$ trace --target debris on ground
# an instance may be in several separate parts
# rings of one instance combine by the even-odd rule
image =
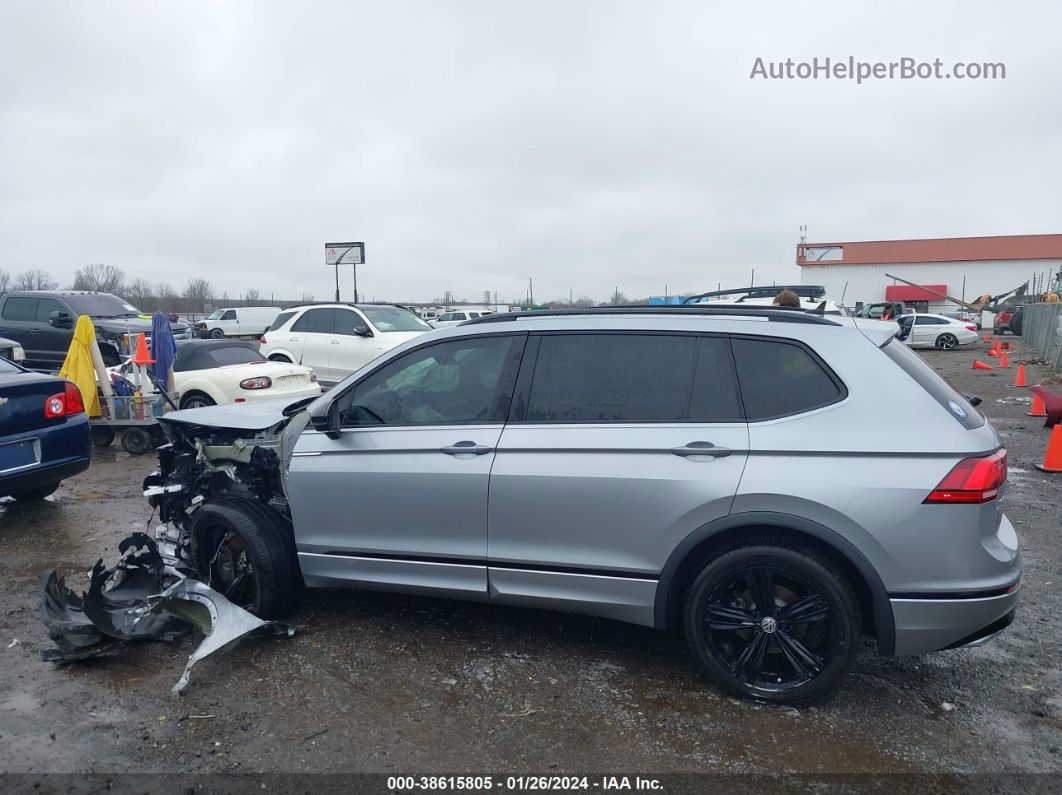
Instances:
[[[68,663],[105,653],[125,643],[140,641],[176,641],[197,627],[206,637],[189,658],[182,675],[172,690],[177,695],[188,685],[191,669],[196,662],[216,652],[232,649],[243,638],[255,633],[294,634],[294,627],[278,622],[262,620],[203,583],[165,564],[154,541],[144,533],[136,532],[119,543],[120,560],[113,568],[106,569],[101,558],[92,568],[88,592],[79,596],[69,589],[55,570],[44,571],[39,584],[39,614],[57,648],[42,651],[42,659],[58,663]]]

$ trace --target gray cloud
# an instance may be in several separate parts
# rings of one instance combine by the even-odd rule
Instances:
[[[321,262],[324,240],[365,239],[369,263],[358,274],[366,295],[393,300],[430,299],[448,289],[470,298],[493,289],[504,299],[522,294],[528,276],[534,276],[538,299],[584,293],[603,299],[616,285],[629,296],[745,283],[753,267],[759,280],[798,280],[793,258],[799,224],[807,223],[813,240],[1058,232],[1059,56],[1054,38],[1062,12],[1056,4],[939,3],[935,4],[759,3],[742,6],[645,2],[169,3],[40,2],[0,5],[0,270],[46,267],[66,284],[85,262],[104,262],[177,284],[202,275],[233,296],[253,285],[269,296],[330,295],[332,274]],[[1005,82],[922,82],[750,81],[752,61],[850,56],[865,60],[924,59],[1005,61]]]

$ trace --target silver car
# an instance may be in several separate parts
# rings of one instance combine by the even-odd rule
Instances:
[[[686,634],[691,653],[711,681],[739,696],[775,703],[806,703],[834,690],[854,660],[861,635],[871,635],[883,655],[912,655],[985,642],[1013,621],[1021,573],[1018,539],[1003,510],[1007,467],[1000,437],[979,411],[896,338],[896,323],[816,315],[794,310],[693,305],[494,315],[418,337],[365,366],[308,405],[203,408],[162,417],[170,443],[160,449],[161,470],[146,481],[151,503],[161,511],[160,548],[170,564],[185,567],[263,617],[287,612],[302,586],[367,588],[580,612]]]

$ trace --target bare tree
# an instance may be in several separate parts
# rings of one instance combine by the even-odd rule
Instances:
[[[594,300],[590,297],[586,295],[580,295],[574,302],[574,306],[585,307],[591,307],[595,305]]]
[[[140,278],[135,278],[125,289],[125,297],[133,303],[139,308],[146,311],[154,311],[155,292],[152,286],[146,279]]]
[[[11,286],[11,290],[53,290],[58,287],[58,283],[54,281],[49,273],[40,269],[28,269],[17,274]]]
[[[126,277],[124,271],[120,267],[99,263],[86,265],[76,271],[73,286],[73,290],[86,290],[118,294],[123,292]]]
[[[179,297],[178,293],[170,284],[161,282],[156,285],[154,292],[157,311],[170,312],[176,311]]]
[[[245,306],[256,306],[261,300],[261,295],[260,290],[253,288],[247,290],[244,296],[244,302]]]
[[[11,283],[11,274],[5,271],[0,270],[0,295],[5,293],[10,289]]]
[[[628,300],[625,294],[617,288],[609,298],[598,305],[619,305],[628,303]]]
[[[186,311],[197,313],[203,312],[207,303],[213,294],[213,287],[208,280],[197,278],[188,281],[183,295],[187,309]]]

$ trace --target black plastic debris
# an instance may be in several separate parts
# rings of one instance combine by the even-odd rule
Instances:
[[[40,582],[40,616],[57,648],[42,651],[42,658],[57,663],[68,663],[108,652],[125,643],[152,640],[173,641],[197,628],[206,636],[190,658],[173,692],[179,693],[187,686],[191,667],[201,659],[215,652],[232,648],[246,636],[258,632],[292,635],[295,630],[289,625],[260,619],[204,584],[166,567],[153,540],[144,533],[134,533],[119,544],[121,558],[113,568],[106,569],[101,559],[93,567],[88,591],[80,596],[71,591],[53,569],[43,572]]]

